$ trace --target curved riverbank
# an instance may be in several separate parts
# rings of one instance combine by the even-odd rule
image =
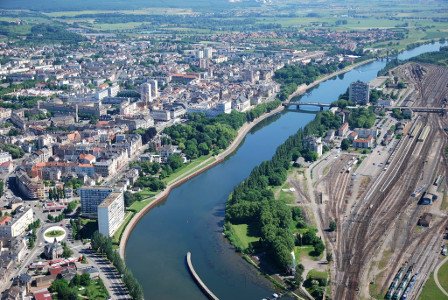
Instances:
[[[195,254],[195,268],[206,281],[209,288],[221,299],[260,299],[270,297],[275,290],[271,282],[257,272],[237,254],[222,233],[227,198],[234,188],[250,175],[250,172],[264,161],[271,159],[278,146],[314,118],[312,114],[286,111],[262,122],[251,131],[247,135],[236,151],[221,163],[172,190],[166,200],[153,207],[136,225],[129,237],[126,248],[126,264],[143,286],[146,298],[198,300],[206,298],[193,281],[185,266],[185,254],[189,251]],[[378,60],[322,83],[302,96],[301,101],[308,102],[330,102],[336,100],[338,95],[345,92],[350,83],[357,80],[369,81],[376,77],[378,71],[387,63],[383,60]],[[413,52],[435,51],[440,46],[435,44]]]
[[[216,165],[220,163],[236,150],[245,137],[250,131],[251,129],[262,121],[274,115],[279,113],[285,109],[281,104],[279,107],[268,113],[266,113],[253,121],[249,123],[245,123],[238,131],[237,137],[232,142],[228,148],[216,156],[215,155],[215,160],[186,176],[178,179],[169,185],[161,192],[154,197],[156,198],[140,211],[136,213],[128,223],[121,236],[119,247],[119,254],[124,260],[126,244],[130,234],[140,219],[152,208],[164,200],[170,194],[171,190]]]
[[[309,85],[303,84],[297,87],[296,91],[289,96],[286,102],[290,102],[293,98],[299,96],[307,91],[312,88],[313,88],[321,83],[330,79],[334,77],[348,72],[355,68],[371,62],[375,60],[375,59],[371,58],[373,59],[369,59],[353,64],[342,69],[332,73],[324,76],[316,80],[310,84]]]
[[[250,131],[255,126],[262,121],[284,110],[285,106],[280,106],[272,111],[263,115],[249,123],[245,123],[238,131],[237,136],[228,148],[216,156],[214,161],[205,165],[188,175],[175,180],[171,183],[161,192],[154,197],[156,198],[140,211],[133,216],[124,229],[120,239],[119,248],[119,254],[124,260],[126,245],[130,234],[140,219],[152,208],[167,198],[171,191],[173,189],[194,177],[202,173],[221,162],[236,150],[245,137]],[[348,66],[345,68],[324,76],[307,85],[303,84],[292,94],[288,98],[285,102],[289,102],[295,97],[299,96],[323,82],[341,74],[351,71],[353,69],[373,61],[375,59],[370,59]]]

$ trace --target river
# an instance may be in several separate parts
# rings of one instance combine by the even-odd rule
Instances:
[[[236,253],[222,234],[223,219],[226,199],[236,185],[246,178],[254,167],[271,158],[277,147],[300,128],[304,126],[314,118],[313,114],[293,112],[284,112],[265,121],[258,125],[250,132],[237,150],[223,162],[174,189],[166,200],[149,211],[136,225],[129,238],[126,249],[126,263],[144,288],[145,299],[206,299],[189,275],[185,263],[185,256],[188,251],[192,252],[192,260],[196,271],[210,289],[221,299],[261,299],[270,296],[273,292],[273,285],[262,276]],[[350,83],[357,80],[369,81],[376,77],[377,72],[385,66],[386,60],[377,60],[352,70],[322,83],[301,97],[301,101],[316,101],[330,103],[346,90]],[[403,60],[425,52],[437,51],[441,45],[437,43],[424,45],[402,53],[398,57]]]

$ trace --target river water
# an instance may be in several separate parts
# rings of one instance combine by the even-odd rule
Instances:
[[[236,185],[246,178],[254,167],[271,158],[277,147],[300,128],[304,126],[314,118],[313,114],[285,112],[260,123],[247,136],[235,153],[218,165],[192,179],[173,190],[166,200],[148,212],[136,226],[130,235],[126,249],[126,263],[144,288],[145,299],[206,299],[189,275],[185,262],[185,255],[189,250],[192,254],[192,260],[196,271],[209,288],[221,299],[261,299],[270,296],[274,291],[272,284],[257,272],[235,252],[222,234],[223,219],[226,199]],[[350,83],[357,80],[369,81],[376,77],[378,71],[385,66],[386,61],[378,60],[362,66],[322,83],[301,97],[301,101],[316,101],[330,103],[346,90]],[[437,51],[441,45],[437,43],[424,45],[402,53],[398,57],[403,60],[425,52]]]

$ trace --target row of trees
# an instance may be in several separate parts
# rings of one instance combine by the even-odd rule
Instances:
[[[54,187],[56,188],[50,188],[49,191],[49,199],[50,201],[54,200],[58,201],[61,199],[65,199],[66,197],[64,188],[58,188]]]
[[[107,258],[116,268],[119,273],[122,274],[123,281],[127,288],[131,297],[136,300],[143,300],[143,290],[141,286],[130,270],[126,267],[124,262],[118,253],[118,252],[113,249],[113,244],[111,238],[101,235],[97,230],[93,235],[91,241],[91,246],[93,250],[99,253],[105,254]]]
[[[40,219],[37,219],[37,220],[33,222],[29,225],[27,230],[30,231],[31,231],[31,233],[28,238],[28,248],[30,249],[34,248],[36,240],[37,240],[37,229],[40,227],[41,223]]]
[[[271,160],[264,162],[253,170],[248,178],[236,187],[229,198],[226,209],[226,222],[234,224],[246,223],[257,224],[260,228],[260,246],[269,253],[278,267],[285,272],[290,268],[292,263],[291,252],[295,243],[294,235],[292,230],[294,222],[303,222],[300,211],[292,210],[285,202],[275,200],[271,186],[280,186],[286,179],[291,160],[307,152],[303,144],[304,137],[308,135],[316,135],[321,136],[329,129],[337,129],[341,123],[340,118],[329,112],[320,112],[313,121],[290,137],[279,147]]]

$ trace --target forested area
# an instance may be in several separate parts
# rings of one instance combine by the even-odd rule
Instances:
[[[374,112],[373,111],[373,107],[366,108],[362,107],[360,108],[355,108],[350,110],[350,113],[347,119],[348,122],[350,126],[350,128],[370,128],[375,124],[376,116]]]
[[[440,51],[432,52],[430,52],[422,54],[410,59],[412,61],[423,63],[434,64],[442,65],[443,66],[448,67],[448,46],[440,47]]]
[[[87,40],[83,36],[69,31],[60,26],[56,26],[43,24],[39,24],[32,27],[29,35],[27,35],[27,42],[36,43],[54,43],[73,44],[81,42]]]
[[[349,63],[334,63],[323,65],[319,65],[310,63],[306,65],[296,64],[287,65],[281,69],[277,70],[275,73],[274,80],[281,84],[281,89],[278,97],[282,101],[286,100],[297,88],[299,86],[303,84],[309,84],[316,80],[319,76],[332,73],[347,66]]]
[[[203,114],[192,114],[188,115],[188,122],[184,124],[180,124],[168,127],[163,132],[169,136],[172,144],[177,145],[182,152],[190,159],[194,159],[204,155],[217,152],[228,147],[231,142],[237,135],[237,131],[244,123],[252,121],[266,112],[270,112],[281,104],[280,101],[276,100],[268,103],[264,103],[257,106],[253,109],[245,113],[236,111],[233,111],[229,114],[221,114],[214,118],[208,118]]]
[[[301,156],[309,150],[304,149],[303,140],[306,135],[315,135],[322,136],[329,129],[337,129],[341,123],[341,119],[327,111],[318,113],[315,119],[302,129],[290,137],[281,145],[277,149],[272,160],[263,162],[253,170],[247,179],[237,186],[229,197],[226,208],[226,228],[231,224],[254,224],[259,229],[261,250],[268,252],[275,263],[282,271],[286,271],[291,267],[292,261],[291,252],[295,244],[294,228],[300,228],[303,224],[303,220],[298,213],[284,202],[279,200],[275,200],[271,187],[281,185],[285,182],[292,160],[294,156]],[[322,251],[323,242],[317,242],[314,237],[310,237],[310,243],[317,248],[316,251]],[[227,229],[226,234],[231,233]]]

